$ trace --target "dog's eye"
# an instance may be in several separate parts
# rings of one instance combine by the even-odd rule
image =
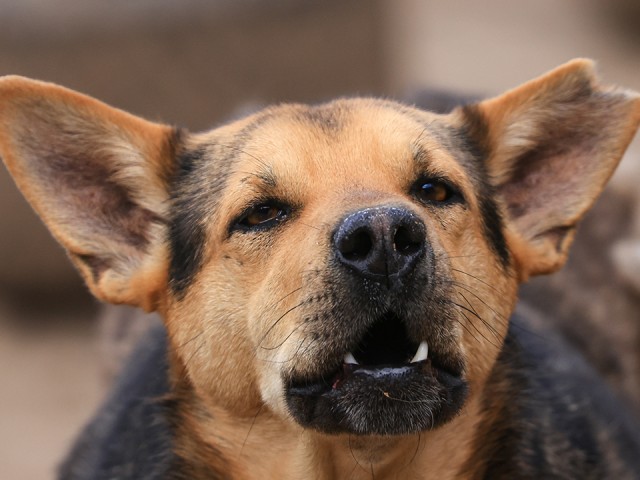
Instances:
[[[267,227],[274,222],[281,220],[286,216],[286,211],[283,207],[269,203],[263,203],[255,206],[249,209],[237,223],[244,228]]]
[[[452,199],[457,193],[448,185],[443,181],[432,179],[419,181],[415,188],[416,195],[422,202],[429,203],[445,203]]]

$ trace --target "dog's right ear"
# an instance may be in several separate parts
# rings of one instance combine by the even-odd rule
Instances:
[[[602,85],[595,74],[593,63],[589,60],[577,59],[497,97],[458,110],[469,134],[484,159],[484,165],[503,211],[508,241],[521,281],[533,275],[551,273],[564,265],[578,223],[597,198],[616,167],[640,123],[640,94]]]
[[[166,223],[168,203],[168,185],[172,174],[175,130],[167,126],[151,123],[59,86],[17,77],[0,78],[0,154],[20,189],[60,243],[65,247],[71,259],[80,271],[93,294],[103,301],[140,306],[147,310],[155,310],[167,283]]]

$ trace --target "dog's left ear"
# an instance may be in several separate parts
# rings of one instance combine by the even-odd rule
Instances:
[[[5,77],[0,80],[0,154],[22,192],[59,242],[63,245],[94,295],[104,301],[140,306],[154,311],[167,283],[166,222],[168,203],[168,187],[173,167],[172,141],[175,131],[170,127],[149,122],[62,87],[18,77]]]
[[[461,115],[465,128],[486,159],[486,167],[506,217],[507,238],[521,278],[555,271],[565,263],[577,223],[592,205],[611,176],[640,123],[640,96],[632,92],[600,87],[595,76],[593,64],[590,60],[574,60],[536,79],[493,99],[463,108],[453,115]]]

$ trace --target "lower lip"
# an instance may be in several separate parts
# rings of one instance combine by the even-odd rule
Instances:
[[[289,383],[285,393],[291,414],[302,426],[329,433],[346,433],[383,435],[415,433],[436,427],[454,416],[462,406],[466,395],[467,387],[464,379],[436,367],[428,360],[410,364],[369,366],[345,364],[334,374],[312,382]]]
[[[430,359],[410,364],[396,365],[381,365],[373,366],[349,364],[342,364],[341,368],[333,374],[315,382],[302,382],[289,386],[288,394],[305,396],[330,395],[334,392],[338,392],[346,385],[354,381],[367,382],[373,388],[385,389],[392,385],[396,388],[401,387],[403,380],[412,375],[429,376],[436,380],[437,371],[431,364]]]
[[[344,382],[348,380],[353,375],[358,375],[364,377],[369,377],[374,382],[388,380],[397,380],[406,375],[419,368],[426,373],[426,369],[419,367],[426,367],[427,360],[411,364],[396,366],[391,365],[387,366],[372,366],[348,364],[343,364],[342,368],[333,378],[332,389],[336,390],[340,388]]]

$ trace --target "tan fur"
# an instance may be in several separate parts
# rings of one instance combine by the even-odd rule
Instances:
[[[502,266],[486,236],[478,187],[452,149],[447,131],[464,127],[469,111],[442,116],[371,100],[338,100],[310,115],[308,106],[281,106],[220,129],[181,139],[184,151],[213,144],[223,151],[228,140],[264,117],[234,156],[234,162],[217,197],[197,199],[204,212],[203,264],[182,297],[169,289],[168,202],[175,152],[169,127],[149,123],[57,86],[13,77],[0,80],[0,153],[20,188],[72,257],[95,296],[105,301],[135,305],[162,313],[169,335],[175,400],[180,404],[176,449],[190,478],[205,478],[208,468],[239,478],[434,478],[455,478],[468,464],[483,415],[483,391],[505,338],[519,283],[532,275],[554,271],[564,263],[576,224],[598,195],[640,123],[640,101],[635,94],[610,94],[618,122],[607,126],[611,139],[578,142],[570,155],[557,145],[550,156],[554,174],[536,173],[524,181],[539,182],[548,198],[534,201],[512,186],[517,179],[516,161],[549,135],[549,126],[564,116],[557,103],[585,93],[585,85],[608,96],[611,91],[597,86],[590,62],[579,59],[504,95],[476,105],[473,112],[489,131],[478,143],[486,154],[490,180],[497,193],[511,260]],[[436,429],[404,436],[325,435],[296,424],[283,396],[283,376],[312,375],[326,345],[313,339],[304,316],[312,316],[332,283],[325,278],[332,229],[346,214],[357,209],[386,205],[401,206],[422,219],[442,277],[465,288],[453,289],[452,299],[466,309],[441,341],[465,358],[469,396],[460,414]],[[123,188],[135,205],[133,220],[107,219],[127,242],[110,240],[102,223],[82,217],[83,204],[57,201],[52,187],[39,173],[35,156],[43,153],[28,140],[34,132],[58,154],[75,159],[90,156],[99,173],[104,164],[112,174],[101,195],[129,209],[120,195]],[[285,235],[229,235],[229,226],[247,205],[264,193],[303,207],[288,222]],[[422,207],[408,191],[423,170],[447,176],[458,187],[466,204],[443,209]],[[219,173],[216,158],[208,158],[201,181],[203,190]],[[592,123],[592,113],[605,107],[576,107],[580,122]],[[585,175],[574,174],[587,155],[599,159]],[[266,185],[264,175],[278,179],[273,186]],[[427,156],[416,155],[418,146]]]

